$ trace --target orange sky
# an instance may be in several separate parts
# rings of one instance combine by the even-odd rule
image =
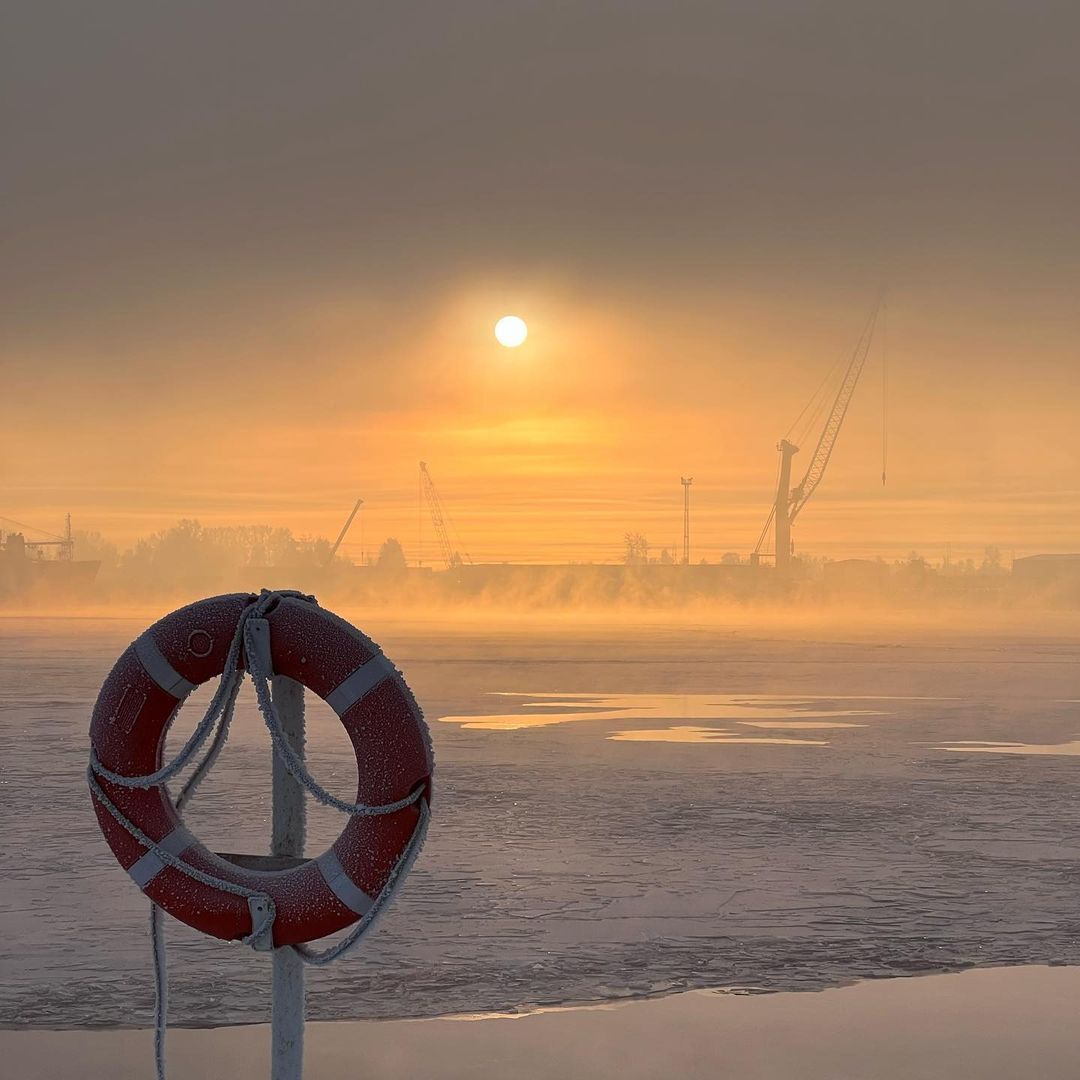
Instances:
[[[644,531],[655,549],[681,543],[681,475],[693,475],[694,557],[751,550],[766,511],[775,469],[775,446],[838,354],[848,354],[866,309],[796,312],[789,304],[778,319],[767,297],[649,307],[610,297],[603,302],[550,286],[509,298],[481,288],[453,293],[421,319],[392,312],[375,362],[364,348],[366,316],[334,302],[309,310],[265,362],[235,345],[176,348],[175,364],[147,385],[136,378],[28,379],[18,408],[5,407],[8,446],[28,448],[9,458],[4,513],[55,530],[69,508],[78,527],[99,530],[120,543],[188,516],[212,525],[262,521],[291,527],[298,534],[334,535],[356,496],[365,498],[362,524],[344,549],[352,556],[393,534],[417,557],[417,460],[427,460],[466,549],[479,561],[618,560],[624,531]],[[938,556],[950,541],[956,556],[995,543],[1022,551],[1080,546],[1074,465],[1080,448],[1070,409],[1078,386],[1074,371],[1018,378],[1020,363],[997,349],[973,382],[930,335],[941,331],[894,297],[889,306],[890,485],[881,489],[881,345],[874,348],[827,476],[796,530],[800,549],[817,553],[902,555],[913,547]],[[504,350],[490,338],[493,315],[518,310],[531,320],[531,339],[518,350]],[[428,560],[436,557],[427,518]]]
[[[881,370],[875,348],[827,477],[797,525],[797,546],[818,554],[977,553],[990,542],[1008,551],[1080,550],[1080,437],[1073,413],[1080,395],[1075,114],[1080,81],[1071,48],[1078,16],[1066,6],[1037,20],[1007,5],[985,9],[977,20],[930,3],[877,11],[833,0],[806,11],[772,0],[756,5],[641,5],[613,20],[605,4],[515,7],[472,0],[415,13],[236,2],[216,11],[140,10],[109,0],[61,33],[43,10],[20,11],[11,30],[20,43],[4,76],[14,103],[0,313],[0,513],[57,532],[65,514],[123,544],[185,516],[216,524],[265,522],[332,537],[359,494],[365,547],[394,534],[416,558],[416,462],[425,458],[474,560],[616,560],[626,530],[645,532],[655,550],[681,540],[681,475],[694,475],[694,557],[752,548],[771,497],[777,443],[833,361],[849,352],[881,286],[888,286],[892,427],[889,488],[880,489]],[[530,322],[529,343],[514,352],[496,346],[490,328],[508,310]]]

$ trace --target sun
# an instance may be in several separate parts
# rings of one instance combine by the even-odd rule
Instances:
[[[495,325],[494,332],[497,341],[506,348],[515,348],[523,344],[528,335],[528,328],[524,320],[515,315],[507,315],[500,318]]]

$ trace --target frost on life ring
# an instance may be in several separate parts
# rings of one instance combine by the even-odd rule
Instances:
[[[92,797],[99,824],[115,857],[153,903],[186,924],[221,939],[243,939],[253,933],[253,916],[243,892],[264,894],[273,900],[272,943],[275,947],[309,942],[354,924],[379,904],[380,895],[391,886],[420,828],[431,793],[432,756],[428,732],[419,708],[403,679],[377,646],[348,623],[308,599],[290,596],[274,600],[262,615],[269,627],[272,672],[296,680],[328,703],[339,716],[353,745],[358,769],[357,803],[385,806],[418,794],[414,801],[388,814],[350,817],[341,835],[323,855],[283,871],[244,868],[208,850],[185,828],[163,783],[139,789],[95,778],[114,808],[157,846],[208,877],[242,887],[237,894],[198,880],[163,860],[157,852],[139,841],[95,793]],[[175,611],[149,628],[124,652],[104,682],[93,713],[90,737],[97,763],[124,778],[150,775],[161,768],[167,731],[182,702],[195,687],[222,674],[237,628],[258,598],[248,593],[210,598]]]

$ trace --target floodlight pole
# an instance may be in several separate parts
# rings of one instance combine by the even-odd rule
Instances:
[[[303,960],[291,947],[273,949],[272,966],[271,1080],[303,1080],[303,1043],[305,1016],[305,976]],[[306,826],[303,787],[288,771],[280,755],[273,753],[272,778],[273,803],[271,852],[273,856],[303,858]],[[302,760],[305,750],[304,688],[302,684],[284,676],[274,676],[272,683],[273,700],[284,736]]]

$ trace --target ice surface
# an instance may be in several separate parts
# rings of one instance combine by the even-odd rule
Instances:
[[[427,847],[390,915],[356,955],[309,976],[309,1014],[316,1018],[435,1015],[652,995],[698,986],[809,990],[861,978],[1033,961],[1080,963],[1076,899],[1080,876],[1080,761],[1064,754],[969,753],[975,742],[1061,746],[1076,737],[1080,688],[1074,639],[998,636],[892,641],[791,641],[687,628],[648,638],[630,631],[518,635],[363,623],[405,673],[432,722],[438,763],[433,823]],[[141,626],[134,623],[0,619],[0,1025],[55,1027],[147,1025],[153,1013],[146,902],[112,858],[95,824],[83,776],[90,705],[109,666]],[[171,1020],[189,1026],[266,1020],[270,971],[268,958],[206,939],[170,921]],[[191,809],[191,827],[224,850],[265,851],[269,834],[267,736],[247,697],[228,748]],[[775,733],[828,745],[635,741],[609,738],[619,732],[695,727],[768,740],[771,732],[746,723],[855,722],[861,726]],[[309,755],[314,775],[348,798],[353,755],[333,714],[311,708]],[[615,695],[687,696],[738,705],[743,713],[699,720],[663,704],[644,712],[602,705]],[[551,712],[587,711],[584,695],[602,704],[570,723],[486,729],[436,721],[439,717],[539,716],[538,692]],[[339,816],[314,812],[310,850],[318,852],[342,827]]]

